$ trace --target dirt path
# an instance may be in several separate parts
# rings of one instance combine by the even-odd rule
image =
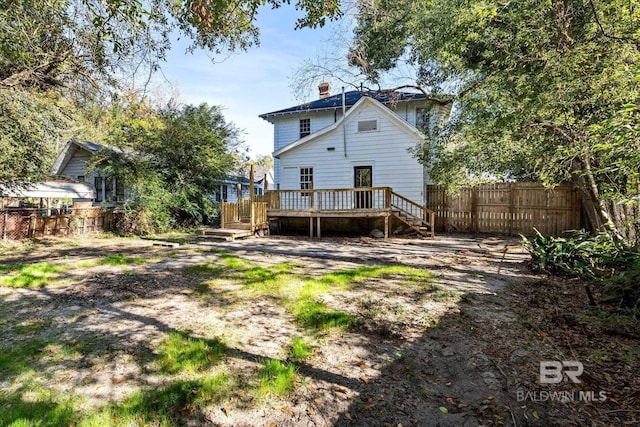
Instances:
[[[234,379],[224,398],[202,408],[178,411],[180,424],[244,426],[316,426],[335,425],[378,426],[574,425],[634,422],[634,411],[620,411],[637,403],[637,378],[616,391],[611,388],[630,369],[637,369],[640,350],[635,341],[614,342],[621,354],[638,354],[617,366],[618,372],[601,378],[595,370],[607,361],[587,361],[593,346],[569,353],[571,328],[561,325],[564,343],[557,343],[547,337],[559,331],[543,327],[555,292],[580,300],[573,288],[551,287],[545,291],[550,300],[532,305],[529,290],[549,279],[533,275],[526,268],[527,256],[516,239],[447,235],[428,240],[398,239],[383,240],[330,238],[317,240],[272,237],[232,242],[204,242],[173,249],[160,248],[140,240],[101,240],[40,248],[23,255],[1,255],[4,264],[44,261],[72,265],[116,254],[143,260],[118,266],[90,263],[61,273],[55,286],[16,288],[0,287],[2,336],[0,346],[6,350],[32,339],[56,344],[33,363],[50,389],[82,396],[81,413],[90,413],[110,402],[122,402],[136,391],[162,388],[176,379],[158,371],[159,348],[172,330],[201,338],[223,340],[227,347],[225,362],[210,369]],[[332,273],[363,272],[370,275],[336,291],[320,293],[319,302],[358,321],[345,331],[315,331],[300,325],[286,287],[278,293],[258,292],[256,286],[280,286],[285,277],[322,282]],[[588,390],[616,395],[617,401],[547,401],[518,395],[525,391],[545,391],[538,382],[540,360],[583,360]],[[286,348],[296,336],[312,341],[313,354],[296,368],[300,377],[294,390],[287,395],[258,398],[250,392],[256,381],[256,373],[265,360],[286,360]],[[428,288],[404,285],[393,275],[377,277],[368,270],[376,266],[405,266],[431,273]],[[24,374],[4,370],[0,390],[17,397]],[[578,390],[577,385],[563,384],[563,390]],[[286,276],[276,272],[286,268]]]

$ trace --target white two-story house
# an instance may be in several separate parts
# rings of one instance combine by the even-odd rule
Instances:
[[[419,204],[424,205],[424,186],[428,178],[424,168],[409,151],[423,143],[431,125],[439,115],[440,108],[427,100],[424,94],[405,92],[370,92],[351,91],[330,95],[328,84],[320,84],[320,98],[312,102],[263,114],[259,116],[274,125],[274,172],[275,188],[283,190],[294,189],[335,189],[361,187],[388,187]]]

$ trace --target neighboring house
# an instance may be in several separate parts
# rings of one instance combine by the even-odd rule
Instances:
[[[228,177],[220,184],[218,193],[215,196],[215,200],[219,202],[223,200],[226,202],[230,202],[234,203],[238,201],[238,191],[237,187],[239,183],[241,187],[241,197],[244,199],[249,197],[249,179],[242,177]]]
[[[219,202],[222,200],[233,203],[238,202],[238,194],[237,185],[241,184],[241,195],[243,199],[247,199],[249,196],[250,181],[248,177],[238,176],[234,176],[226,178],[220,185],[219,190],[215,196],[215,200]],[[258,168],[254,174],[254,195],[263,195],[266,189],[273,189],[273,185],[274,183],[272,170]]]
[[[423,94],[403,92],[386,93],[352,91],[328,97],[327,85],[320,84],[320,100],[260,115],[264,119],[274,125],[274,145],[275,187],[279,189],[332,189],[362,187],[390,187],[396,192],[420,204],[424,205],[424,186],[428,179],[423,167],[412,155],[409,150],[424,143],[426,133],[440,115],[440,109],[427,101]]]
[[[99,170],[88,171],[89,163],[92,155],[103,149],[110,149],[110,148],[91,142],[81,142],[72,138],[65,146],[54,162],[51,171],[52,175],[63,177],[73,180],[89,184],[95,191],[95,197],[93,201],[98,203],[109,202],[123,202],[126,197],[126,192],[122,182],[115,177],[108,176]]]

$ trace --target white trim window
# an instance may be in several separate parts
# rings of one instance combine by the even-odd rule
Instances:
[[[371,132],[379,130],[378,127],[378,121],[377,119],[374,119],[370,120],[366,120],[358,121],[357,126],[357,131],[358,133],[365,132]]]
[[[313,189],[313,167],[300,167],[300,190],[309,190]],[[301,196],[307,196],[310,194],[304,191]]]
[[[305,119],[300,119],[299,124],[299,133],[300,139],[301,139],[311,134],[311,127],[310,118],[303,118]]]

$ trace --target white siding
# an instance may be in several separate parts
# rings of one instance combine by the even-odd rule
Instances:
[[[302,112],[279,118],[274,120],[274,151],[300,139],[299,128],[299,123],[300,119],[307,118],[311,118],[311,134],[317,131],[333,124],[335,120],[340,118],[342,113],[338,110],[337,115],[332,111],[322,111],[320,112]],[[274,178],[276,185],[281,182],[280,175],[280,163],[279,159],[274,159]]]
[[[354,166],[372,166],[373,178],[373,187],[391,186],[394,191],[419,203],[423,204],[423,167],[407,150],[414,147],[417,141],[390,118],[386,116],[377,108],[369,104],[363,104],[361,108],[347,119],[345,130],[347,152],[345,157],[342,126],[310,142],[281,155],[279,163],[284,175],[281,184],[280,189],[299,189],[299,167],[314,167],[314,189],[331,188],[351,188],[354,184]],[[357,121],[378,119],[378,131],[357,133]],[[331,146],[334,150],[328,151]]]
[[[85,181],[89,182],[88,181],[87,170],[87,166],[90,159],[90,153],[86,150],[75,148],[74,152],[67,164],[61,172],[62,176],[75,180],[77,180],[78,176],[85,176]]]

